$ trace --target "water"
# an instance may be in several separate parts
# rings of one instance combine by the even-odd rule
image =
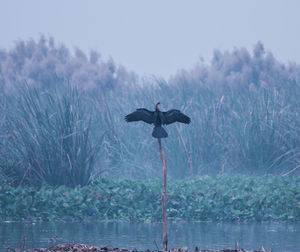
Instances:
[[[17,249],[20,245],[21,237],[25,236],[26,241],[25,248],[49,247],[52,245],[60,243],[85,243],[94,245],[132,249],[136,248],[140,250],[145,249],[156,249],[155,241],[161,250],[162,238],[162,225],[159,223],[155,224],[135,223],[118,223],[86,222],[82,223],[76,222],[67,223],[61,222],[44,222],[35,224],[27,223],[0,223],[0,252],[9,247]],[[260,248],[262,244],[265,249],[273,249],[274,252],[282,252],[286,251],[295,252],[300,252],[300,223],[294,224],[239,224],[191,223],[181,223],[169,223],[169,247],[187,247],[192,250],[196,245],[201,249],[208,248],[213,249],[234,248],[237,240],[241,249],[255,249]],[[56,240],[51,238],[57,236]]]

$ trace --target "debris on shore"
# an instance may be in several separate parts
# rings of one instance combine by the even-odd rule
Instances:
[[[100,247],[84,244],[60,244],[47,248],[40,248],[24,250],[18,249],[12,249],[8,248],[5,252],[12,252],[12,251],[16,252],[20,251],[27,252],[69,252],[73,251],[80,252],[161,252],[157,250],[152,251],[148,249],[144,251],[140,251],[136,249],[132,250],[130,250],[123,248],[114,248]],[[260,249],[256,250],[251,250],[237,249],[239,248],[234,249],[230,249],[230,248],[218,250],[204,249],[198,249],[198,247],[197,247],[193,250],[189,250],[186,248],[176,248],[168,250],[170,252],[272,252],[271,250],[269,251],[265,250],[262,246]]]

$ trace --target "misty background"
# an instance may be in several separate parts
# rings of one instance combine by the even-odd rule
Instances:
[[[116,65],[112,59],[103,60],[99,54],[93,51],[88,55],[78,49],[73,54],[65,45],[57,45],[53,38],[42,37],[38,40],[19,41],[12,50],[0,50],[1,76],[1,167],[7,177],[19,175],[21,181],[29,174],[40,179],[46,174],[52,178],[53,183],[57,183],[57,167],[63,167],[72,174],[78,169],[87,173],[86,182],[93,176],[111,176],[135,178],[161,177],[161,165],[156,143],[151,135],[152,127],[141,123],[129,124],[124,121],[124,116],[139,107],[153,109],[156,102],[161,100],[163,109],[178,108],[191,117],[192,121],[190,125],[171,125],[166,128],[170,135],[163,143],[168,162],[170,177],[178,178],[207,174],[218,174],[235,172],[250,174],[297,174],[300,160],[299,117],[300,67],[297,63],[284,64],[277,60],[270,51],[266,50],[262,42],[257,42],[252,51],[242,48],[222,52],[216,49],[210,65],[198,63],[193,69],[180,71],[167,81],[156,78],[140,78],[137,74],[127,71],[125,67]],[[82,179],[82,174],[78,173],[78,180]]]
[[[0,1],[0,49],[12,49],[18,40],[27,40],[31,38],[38,40],[41,34],[47,37],[54,37],[58,44],[63,44],[72,51],[77,47],[81,49],[88,55],[91,50],[97,50],[106,60],[112,57],[116,63],[125,66],[129,71],[133,71],[139,75],[153,75],[167,79],[181,69],[191,70],[197,62],[203,60],[209,65],[215,48],[223,52],[237,48],[244,47],[251,52],[257,41],[262,41],[266,48],[272,52],[274,56],[284,63],[300,61],[299,43],[300,37],[299,33],[300,23],[299,15],[300,3],[296,0],[283,1],[279,0],[260,0],[242,1],[235,0],[221,1],[216,0],[208,1],[191,0],[183,2],[179,0],[149,1],[130,0],[125,2],[116,0],[110,1],[101,1],[89,0],[84,2],[68,0],[62,1],[57,0],[49,1],[28,0],[26,1],[13,0],[9,1]]]
[[[143,123],[127,124],[123,117],[141,106],[153,110],[156,102],[161,101],[163,110],[176,108],[191,116],[191,125],[171,125],[166,128],[170,137],[163,141],[171,178],[184,178],[207,174],[239,173],[260,175],[267,174],[299,174],[300,144],[298,139],[300,127],[299,112],[300,73],[297,29],[300,23],[296,11],[299,4],[295,1],[284,3],[277,1],[250,1],[241,3],[237,1],[203,3],[192,1],[185,5],[176,1],[152,4],[134,1],[122,3],[116,1],[79,3],[67,1],[62,3],[30,1],[1,2],[0,87],[1,91],[0,146],[1,179],[15,184],[30,183],[42,183],[75,185],[88,183],[91,178],[110,176],[134,178],[161,177],[161,164],[156,142],[151,135],[152,127]]]

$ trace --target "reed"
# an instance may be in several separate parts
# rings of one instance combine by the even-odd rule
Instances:
[[[88,107],[84,98],[79,92],[77,88],[65,87],[64,91],[42,91],[26,86],[20,89],[16,99],[11,99],[10,110],[7,114],[5,129],[7,133],[7,143],[3,151],[8,154],[12,163],[10,169],[4,169],[9,176],[14,179],[14,184],[39,184],[46,183],[52,185],[65,185],[73,187],[77,185],[85,185],[89,183],[91,176],[99,151],[100,143],[91,137],[93,111]]]
[[[214,85],[183,80],[178,84],[166,83],[162,81],[148,81],[139,86],[125,85],[113,90],[98,90],[92,94],[62,84],[60,88],[44,91],[27,87],[15,93],[3,95],[1,106],[1,169],[5,177],[14,177],[16,181],[34,183],[34,181],[68,185],[85,184],[97,175],[124,178],[152,178],[161,176],[161,165],[156,154],[156,141],[151,137],[152,126],[137,123],[128,128],[123,116],[139,107],[153,109],[156,102],[160,101],[163,109],[178,108],[191,117],[192,123],[186,127],[179,125],[166,126],[169,136],[164,143],[164,150],[168,158],[169,173],[171,178],[192,177],[196,175],[230,173],[291,175],[300,173],[300,143],[299,139],[300,127],[300,83],[291,81],[278,86],[244,86]]]
[[[112,118],[111,124],[114,128],[114,141],[110,140],[106,142],[109,155],[116,158],[109,159],[116,175],[134,177],[144,177],[159,176],[160,165],[152,153],[155,153],[155,143],[151,136],[151,128],[147,125],[137,124],[129,129],[123,119],[124,115],[131,111],[136,107],[145,107],[151,109],[157,101],[161,101],[164,109],[179,108],[191,117],[192,123],[187,127],[171,125],[166,128],[170,136],[165,142],[165,151],[169,158],[170,175],[174,177],[190,176],[206,174],[231,173],[235,172],[250,174],[283,174],[299,165],[299,153],[300,147],[298,139],[299,131],[299,102],[297,98],[300,90],[297,83],[288,83],[281,89],[270,87],[258,87],[253,90],[249,87],[216,87],[203,84],[182,83],[181,85],[171,86],[165,83],[159,83],[159,85],[129,89],[120,95],[113,92],[105,98]],[[103,118],[97,122],[105,121],[103,113],[97,115]]]

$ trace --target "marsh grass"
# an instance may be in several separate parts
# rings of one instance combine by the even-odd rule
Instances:
[[[46,183],[52,185],[65,185],[73,187],[77,185],[84,185],[88,184],[96,161],[100,146],[96,139],[91,139],[91,132],[93,112],[88,106],[81,95],[76,88],[66,87],[64,91],[58,92],[57,90],[47,91],[39,91],[26,85],[20,90],[16,99],[11,98],[10,105],[10,109],[7,113],[6,123],[5,127],[7,134],[7,143],[4,149],[5,153],[9,155],[9,166],[3,167],[6,174],[10,177],[14,179],[14,184],[39,184]]]
[[[117,175],[122,176],[137,177],[160,176],[161,168],[156,151],[156,145],[151,136],[152,127],[142,123],[128,124],[123,121],[124,115],[133,111],[139,107],[145,107],[151,110],[157,101],[161,101],[163,109],[178,108],[191,117],[192,121],[190,125],[175,124],[166,127],[170,137],[163,140],[170,174],[174,177],[190,176],[208,174],[231,173],[236,172],[250,174],[282,174],[293,169],[299,165],[299,153],[300,147],[298,139],[299,131],[299,102],[296,97],[299,92],[299,86],[294,83],[287,83],[285,88],[259,87],[252,89],[248,87],[216,87],[197,84],[183,83],[179,86],[171,86],[165,83],[160,83],[155,86],[129,89],[119,95],[112,92],[105,99],[111,118],[111,124],[114,128],[113,139],[106,142],[109,155],[115,163],[111,163]],[[100,118],[98,122],[106,121],[103,113],[99,113]],[[297,173],[297,168],[292,173]]]
[[[145,107],[153,111],[155,102],[160,101],[164,111],[175,107],[190,116],[192,121],[190,125],[173,124],[166,127],[169,137],[162,140],[168,164],[170,178],[194,177],[198,175],[227,173],[293,175],[300,172],[300,143],[299,139],[300,127],[300,88],[298,83],[292,81],[280,86],[252,86],[208,85],[204,83],[190,82],[182,79],[181,83],[176,85],[168,84],[162,81],[147,82],[139,86],[125,85],[117,89],[88,93],[63,85],[60,89],[43,91],[26,87],[15,94],[5,96],[6,102],[2,102],[1,126],[2,146],[1,166],[7,177],[17,177],[18,183],[26,181],[30,183],[34,181],[68,185],[85,184],[96,175],[132,178],[145,178],[160,177],[162,168],[156,148],[156,141],[151,137],[152,126],[144,123],[135,123],[129,124],[124,121],[124,116],[140,107]]]

